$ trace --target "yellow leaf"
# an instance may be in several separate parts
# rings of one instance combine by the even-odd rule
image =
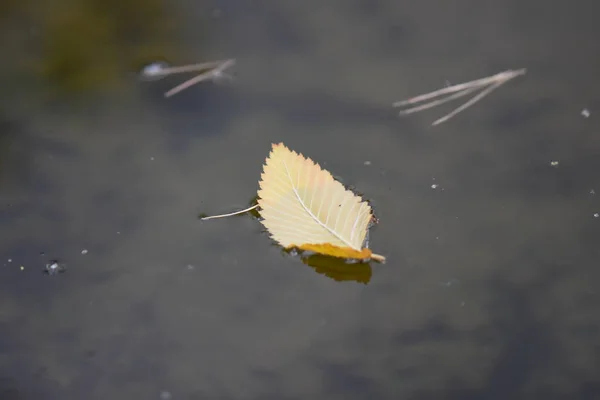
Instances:
[[[272,150],[263,168],[260,184],[258,204],[263,223],[274,240],[287,249],[296,248],[336,257],[364,260],[371,259],[383,262],[385,257],[372,253],[370,249],[363,247],[372,215],[371,207],[364,201],[333,178],[331,174],[309,159],[287,148],[283,143],[273,145]]]

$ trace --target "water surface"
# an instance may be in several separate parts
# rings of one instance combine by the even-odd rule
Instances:
[[[181,2],[165,7],[158,2],[128,2],[122,9],[105,2],[54,0],[46,14],[15,2],[1,10],[4,52],[0,121],[0,391],[5,399],[298,399],[600,399],[600,296],[598,289],[600,164],[597,29],[591,1],[559,4],[537,1],[475,2],[307,1],[281,6],[266,2]],[[222,213],[245,207],[255,197],[263,162],[273,142],[282,142],[321,164],[371,202],[381,223],[371,232],[371,247],[389,261],[358,270],[336,270],[329,266],[309,266],[275,246],[252,216],[201,222],[197,213]],[[449,108],[398,118],[392,102],[456,83],[523,67],[529,72],[438,128],[429,125]],[[161,60],[180,64],[235,57],[235,84],[201,84],[166,100],[161,94],[185,78],[142,83],[135,75],[146,62]],[[51,258],[66,263],[67,272],[52,277],[42,273]]]

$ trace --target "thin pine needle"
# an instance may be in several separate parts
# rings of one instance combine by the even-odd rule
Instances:
[[[399,111],[399,115],[406,115],[417,112],[425,110],[445,103],[467,95],[479,89],[478,86],[474,88],[466,89],[460,92],[454,94],[445,98],[440,99],[418,106],[408,109]]]
[[[225,214],[217,215],[200,218],[202,220],[207,220],[221,218],[238,215],[251,211],[259,207],[259,206],[260,205],[256,204],[243,210]]]
[[[432,125],[437,125],[446,121],[467,108],[473,105],[484,97],[503,84],[505,82],[499,82],[489,87],[480,93],[464,104],[445,116],[433,122]]]
[[[469,107],[473,105],[494,90],[510,80],[526,73],[526,69],[520,69],[518,70],[511,70],[502,72],[492,76],[447,87],[436,91],[421,95],[405,100],[393,103],[393,107],[399,107],[416,104],[428,100],[432,100],[425,104],[400,111],[399,115],[405,115],[428,109],[447,102],[467,95],[481,89],[485,89],[470,100],[446,115],[433,122],[432,125],[437,125],[448,120]],[[455,93],[445,98],[434,100],[433,99],[451,93]]]
[[[183,90],[203,81],[213,78],[213,76],[210,71],[196,76],[171,89],[164,94],[165,97],[170,97],[182,91]]]
[[[186,81],[165,93],[165,97],[169,97],[193,85],[201,82],[205,80],[216,80],[222,78],[234,79],[229,75],[224,73],[225,70],[235,64],[235,59],[227,59],[229,60],[214,61],[173,67],[169,67],[162,63],[154,63],[146,66],[140,74],[141,79],[146,80],[158,80],[174,74],[194,72],[201,72],[200,74]]]
[[[223,73],[224,70],[235,64],[235,59],[230,59],[223,62],[218,66],[192,78],[175,87],[171,89],[165,93],[165,97],[169,97],[183,90],[203,81],[210,79],[214,80],[223,77],[232,78],[228,75]]]
[[[165,66],[161,63],[152,63],[142,70],[141,75],[143,78],[150,79],[159,79],[173,74],[204,71],[216,68],[228,61],[229,60],[223,60],[219,61],[213,61],[201,63],[172,67]]]
[[[472,88],[480,88],[499,81],[505,82],[508,80],[525,73],[525,69],[514,71],[505,71],[492,76],[445,87],[436,91],[414,97],[407,100],[398,101],[393,104],[395,107],[404,105],[417,103],[426,100],[437,97],[444,94],[456,92]]]

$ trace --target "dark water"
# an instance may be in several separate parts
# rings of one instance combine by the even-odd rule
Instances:
[[[600,219],[593,216],[600,211],[600,88],[595,2],[502,1],[302,1],[281,5],[267,1],[186,2],[128,1],[55,0],[40,8],[32,2],[4,2],[0,10],[2,51],[0,117],[0,399],[522,399],[600,399]],[[317,161],[370,200],[381,223],[371,233],[371,248],[388,257],[388,263],[347,269],[317,261],[310,266],[275,247],[252,216],[200,222],[197,214],[226,212],[245,207],[255,195],[262,165],[272,142],[282,142]],[[434,128],[429,124],[453,107],[398,118],[390,103],[451,84],[523,67],[529,72],[446,123]],[[135,75],[144,63],[160,59],[181,64],[235,56],[235,84],[203,84],[165,100],[161,94],[185,78],[141,83]],[[66,264],[65,274],[45,276],[44,265],[55,258]]]

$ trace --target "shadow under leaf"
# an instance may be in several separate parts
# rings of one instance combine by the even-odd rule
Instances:
[[[343,259],[315,254],[310,256],[301,257],[302,262],[314,269],[317,273],[322,274],[338,282],[347,281],[355,281],[360,283],[369,284],[372,274],[372,269],[370,263],[350,263]]]

